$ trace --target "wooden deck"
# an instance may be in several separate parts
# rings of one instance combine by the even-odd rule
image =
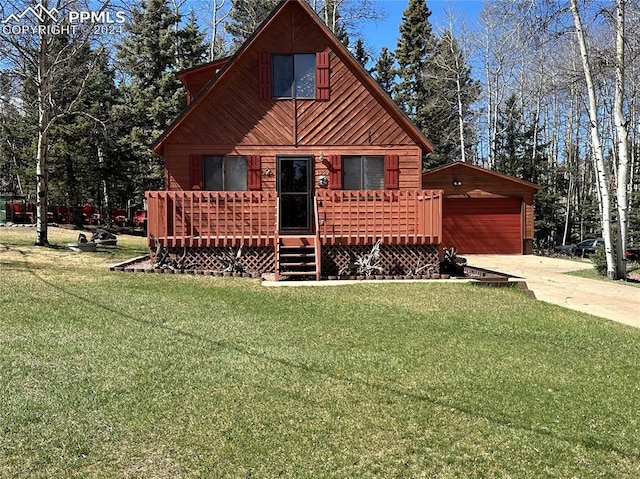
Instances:
[[[275,246],[277,235],[278,202],[276,192],[163,191],[146,192],[148,216],[148,237],[150,246],[156,240],[166,247]],[[380,238],[383,244],[438,244],[441,238],[442,200],[443,194],[441,190],[357,191],[322,191],[315,192],[315,234],[323,245],[361,245],[372,244]]]

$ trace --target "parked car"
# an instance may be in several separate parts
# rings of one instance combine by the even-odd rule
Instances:
[[[625,253],[626,259],[629,261],[640,261],[640,248],[628,248],[626,252]]]
[[[595,253],[598,248],[604,248],[604,240],[601,238],[596,239],[591,237],[590,239],[586,239],[577,244],[564,245],[556,246],[554,251],[566,254],[570,256],[588,257],[590,255]]]
[[[583,241],[577,244],[555,246],[555,252],[563,253],[572,256],[587,257],[596,252],[598,248],[604,248],[605,244],[602,238],[595,239],[591,238]],[[632,248],[628,248],[625,253],[625,258],[629,261],[640,261],[640,249]]]

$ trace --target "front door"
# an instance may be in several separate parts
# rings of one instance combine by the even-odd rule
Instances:
[[[296,233],[312,233],[312,206],[313,184],[313,162],[311,157],[277,157],[277,186],[280,203],[279,218],[279,230],[283,232]]]

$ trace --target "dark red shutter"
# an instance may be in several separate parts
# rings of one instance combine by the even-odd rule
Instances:
[[[261,157],[258,155],[248,155],[247,158],[247,189],[252,191],[261,190]]]
[[[329,100],[330,98],[329,78],[330,68],[329,52],[320,52],[316,54],[316,100]]]
[[[330,165],[330,169],[329,188],[333,190],[337,190],[342,189],[342,161],[341,156],[337,155],[330,155],[329,158]]]
[[[385,189],[399,189],[399,155],[386,155],[385,160]]]
[[[267,52],[260,52],[258,55],[258,67],[259,89],[259,98],[265,100],[271,98],[271,55]]]
[[[190,190],[202,190],[203,183],[202,164],[202,155],[192,154],[189,157],[190,170],[190,174],[189,185]]]

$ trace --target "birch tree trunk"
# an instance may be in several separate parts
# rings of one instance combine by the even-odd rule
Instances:
[[[225,8],[227,0],[213,0],[212,4],[211,21],[211,30],[212,28],[211,38],[209,46],[209,52],[208,57],[210,62],[218,59],[222,52],[219,50],[221,46],[218,42],[222,42],[221,31],[223,28],[223,24],[229,16],[230,10],[227,8],[226,12],[222,10]]]
[[[597,176],[598,196],[600,204],[602,231],[605,244],[605,251],[607,267],[607,276],[611,279],[616,279],[616,270],[614,266],[614,259],[611,234],[611,220],[610,216],[611,210],[608,180],[598,126],[598,112],[594,86],[584,32],[576,0],[570,0],[570,6],[576,31],[576,35],[580,50],[585,79],[589,99],[588,106],[593,160]]]
[[[457,102],[458,124],[458,129],[461,152],[461,162],[467,162],[466,153],[465,135],[464,124],[464,111],[462,97],[462,90],[459,71],[458,58],[456,58],[456,92]]]
[[[625,120],[623,108],[624,99],[625,75],[625,6],[627,0],[617,0],[616,5],[616,79],[614,113],[618,147],[617,151],[618,155],[617,182],[616,186],[618,215],[618,232],[616,246],[616,277],[621,278],[626,278],[626,268],[625,253],[627,246],[628,227],[627,223],[628,205],[627,189],[628,185],[628,169],[629,165],[627,124]]]
[[[47,219],[48,197],[48,170],[49,134],[51,111],[51,96],[50,82],[51,68],[47,49],[51,38],[47,35],[42,35],[38,46],[37,61],[37,88],[38,120],[39,124],[36,157],[36,236],[34,244],[38,246],[48,246],[48,226]],[[47,29],[51,22],[47,15],[39,24],[41,28]],[[47,7],[46,1],[43,5]]]

